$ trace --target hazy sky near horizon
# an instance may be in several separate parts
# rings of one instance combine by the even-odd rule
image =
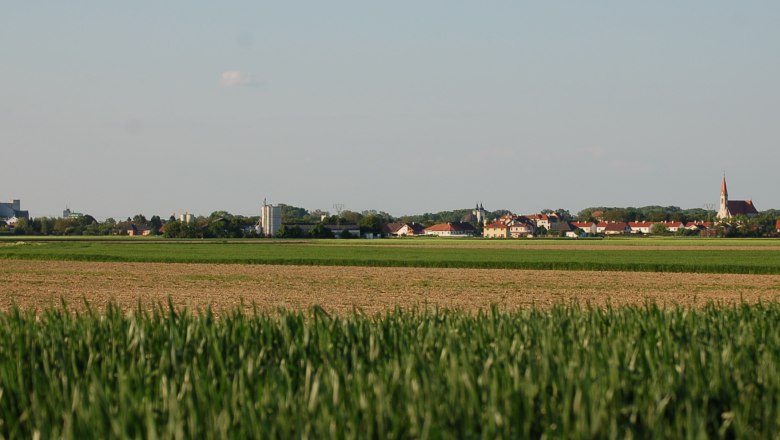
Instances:
[[[752,198],[759,209],[780,208],[779,181],[780,141],[780,1],[600,2],[365,2],[149,1],[121,2],[75,1],[69,2],[17,2],[6,6],[0,16],[0,156],[3,165],[0,200],[20,199],[33,216],[60,215],[65,206],[102,218],[189,212],[204,216],[215,210],[258,216],[261,200],[329,211],[336,202],[351,210],[377,209],[400,215],[471,207],[478,200],[487,208],[529,213],[545,208],[577,210],[590,206],[674,205],[689,209],[717,202],[721,176],[725,169],[732,199]]]

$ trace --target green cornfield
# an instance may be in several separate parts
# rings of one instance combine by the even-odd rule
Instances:
[[[664,308],[649,304],[643,307],[591,308],[576,305],[508,312],[494,308],[477,315],[444,310],[394,311],[381,316],[330,316],[318,307],[307,312],[247,313],[173,310],[168,307],[126,313],[111,305],[103,312],[74,313],[60,308],[37,313],[15,310],[0,314],[0,438],[351,438],[639,438],[772,437],[780,434],[780,304],[708,306],[702,309]]]

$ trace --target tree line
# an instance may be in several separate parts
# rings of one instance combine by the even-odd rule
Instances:
[[[134,225],[139,230],[148,231],[148,235],[162,236],[172,238],[260,238],[256,226],[259,222],[259,216],[249,216],[235,215],[225,211],[216,211],[207,216],[194,216],[191,222],[180,221],[172,216],[166,220],[156,215],[150,217],[140,214],[118,221],[111,217],[101,222],[89,215],[62,218],[42,217],[18,220],[13,233],[19,235],[67,236],[96,236],[127,235]],[[395,217],[383,211],[369,210],[358,212],[346,210],[336,216],[320,210],[310,211],[304,208],[281,204],[282,227],[276,236],[286,238],[333,238],[329,225],[355,225],[362,233],[382,234],[384,226],[389,223],[419,223],[427,227],[437,223],[458,222],[471,213],[472,209],[464,209]],[[638,208],[630,207],[592,207],[584,209],[574,216],[564,209],[544,209],[541,214],[556,214],[563,220],[596,221],[600,220],[625,222],[640,221],[658,222],[667,221],[679,221],[685,223],[692,221],[715,221],[717,212],[700,208],[684,209],[674,206],[647,206]],[[746,237],[770,235],[776,233],[776,219],[780,218],[780,210],[769,209],[752,218],[741,216],[732,220],[733,227],[724,229],[723,235]],[[487,218],[494,219],[511,212],[506,210],[487,211]],[[0,221],[0,234],[12,232]],[[343,238],[352,237],[344,231]],[[482,225],[473,224],[479,229]]]

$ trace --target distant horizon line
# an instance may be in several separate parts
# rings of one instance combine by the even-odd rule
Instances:
[[[718,203],[713,203],[711,208],[705,206],[701,207],[684,208],[676,205],[666,205],[652,204],[639,206],[597,205],[590,206],[583,208],[576,212],[572,212],[564,208],[545,208],[538,210],[537,214],[544,210],[550,210],[554,212],[560,209],[567,211],[574,217],[584,210],[593,209],[641,209],[654,207],[663,208],[676,208],[682,211],[699,210],[717,212]],[[131,218],[136,215],[143,215],[148,218],[155,215],[160,217],[166,219],[180,215],[190,214],[196,217],[209,217],[213,212],[223,211],[232,215],[238,215],[246,217],[260,217],[260,211],[256,214],[247,214],[232,212],[221,209],[211,211],[207,214],[197,214],[193,212],[186,211],[181,213],[175,212],[170,215],[150,214],[138,213],[130,215],[116,216],[96,216],[91,214],[87,211],[72,211],[85,215],[89,215],[96,219],[101,220],[112,218],[118,221],[123,221],[120,219]],[[346,209],[341,212],[354,212],[360,214],[369,211],[374,211],[378,213],[384,212],[394,218],[420,216],[428,214],[437,214],[445,212],[464,211],[472,211],[476,208],[460,208],[421,212],[419,213],[397,215],[386,211],[373,209],[355,210]],[[286,203],[279,203],[275,206],[287,206],[305,209],[309,214],[320,208],[311,209]],[[30,215],[30,218],[38,218],[42,217],[55,218],[62,218],[62,215]],[[515,214],[514,210],[502,208],[498,208],[493,210],[485,209],[489,213],[500,211],[508,211]],[[779,210],[774,208],[764,209],[758,212],[775,211]],[[332,215],[336,215],[329,211],[322,211]]]

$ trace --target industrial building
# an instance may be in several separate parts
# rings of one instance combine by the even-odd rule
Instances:
[[[282,222],[281,206],[268,205],[264,199],[262,207],[260,221],[260,229],[262,234],[267,237],[275,237],[280,228],[281,228]]]
[[[25,210],[21,210],[21,204],[20,200],[15,199],[10,203],[0,202],[0,219],[4,220],[7,219],[15,218],[19,219],[23,218],[28,219],[30,214]]]

